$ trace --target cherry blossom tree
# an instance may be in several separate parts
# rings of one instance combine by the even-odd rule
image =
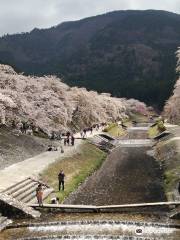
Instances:
[[[144,114],[147,110],[146,105],[137,100],[132,99],[128,100],[121,98],[113,98],[110,94],[106,93],[99,94],[94,91],[88,91],[84,88],[72,87],[72,88],[65,84],[58,78],[54,76],[34,77],[36,76],[25,76],[22,74],[17,74],[10,66],[4,65],[0,65],[0,117],[2,123],[10,124],[11,120],[22,121],[28,121],[48,134],[49,134],[53,131],[63,131],[67,129],[81,129],[89,126],[95,123],[115,121],[129,114],[129,112],[138,112]]]

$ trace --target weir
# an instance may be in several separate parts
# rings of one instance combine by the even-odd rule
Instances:
[[[132,240],[136,239],[143,240],[141,239],[151,240],[162,239],[166,240],[170,240],[176,239],[173,237],[178,237],[180,233],[179,229],[180,225],[170,224],[164,224],[156,222],[152,223],[144,222],[120,221],[107,220],[103,221],[91,221],[75,221],[57,222],[41,223],[37,224],[21,225],[16,227],[17,236],[21,236],[17,240],[35,240],[42,239],[40,240],[49,239],[110,239],[126,239]],[[8,229],[9,233],[13,233],[14,230],[13,227]],[[22,233],[26,236],[22,238]]]

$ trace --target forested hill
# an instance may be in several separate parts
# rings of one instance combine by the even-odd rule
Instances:
[[[17,70],[30,74],[35,74],[39,75],[50,74],[55,74],[63,78],[65,82],[71,85],[83,86],[89,89],[94,89],[100,92],[110,92],[113,96],[124,97],[131,97],[139,99],[153,105],[162,106],[164,102],[169,96],[173,87],[175,79],[175,70],[176,61],[174,53],[180,44],[180,15],[163,11],[148,10],[146,11],[118,11],[73,22],[66,22],[49,29],[35,29],[29,33],[25,33],[5,36],[0,39],[0,62],[15,66]]]

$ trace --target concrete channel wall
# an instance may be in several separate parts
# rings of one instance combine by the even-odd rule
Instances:
[[[155,149],[155,157],[160,163],[164,173],[164,190],[168,201],[173,201],[177,202],[180,201],[180,193],[178,189],[178,188],[180,181],[180,127],[176,125],[168,125],[167,128],[170,133],[169,137],[167,137],[160,139],[159,140],[154,149]],[[172,218],[180,218],[180,207],[178,207],[173,210],[169,216]]]
[[[180,127],[174,126],[173,128],[173,126],[169,129],[168,129],[171,133],[171,135],[167,138],[163,138],[159,140],[155,147],[155,156],[160,162],[162,168],[164,172],[164,184],[165,182],[164,188],[168,201],[179,201],[180,199],[180,194],[178,191],[178,187],[180,180]]]
[[[40,217],[40,212],[36,211],[30,207],[24,204],[12,197],[6,194],[2,193],[0,193],[0,211],[2,215],[8,217],[12,217],[12,216],[17,218],[20,217],[36,218]]]

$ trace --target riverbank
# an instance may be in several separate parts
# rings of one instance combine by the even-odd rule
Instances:
[[[54,163],[50,164],[46,170],[41,173],[41,180],[45,182],[52,187],[53,187],[55,192],[48,198],[48,202],[49,201],[51,197],[58,197],[61,203],[71,192],[72,192],[76,190],[80,184],[82,184],[88,176],[89,176],[98,169],[99,169],[101,165],[105,159],[107,155],[107,154],[99,149],[86,141],[84,143],[80,145],[78,152],[77,152],[73,155],[69,157],[66,157],[62,159],[58,159]],[[63,191],[59,191],[58,186],[58,176],[59,172],[62,168],[63,169],[65,173],[65,190]]]
[[[161,170],[158,162],[146,152],[152,148],[145,145],[148,127],[132,127],[128,129],[127,143],[128,141],[130,143],[124,145],[120,144],[110,153],[100,169],[94,174],[72,194],[70,196],[65,202],[67,204],[99,205],[116,205],[120,204],[165,201],[167,201],[163,193],[163,179]],[[139,143],[140,137],[142,143],[139,147],[136,143],[136,139]],[[131,141],[132,138],[135,141]]]
[[[155,151],[155,156],[160,163],[164,173],[164,190],[168,201],[179,201],[180,199],[180,195],[178,191],[178,185],[180,181],[180,126],[176,125],[165,124],[167,125],[165,125],[170,135],[163,139],[158,142],[154,149]]]

